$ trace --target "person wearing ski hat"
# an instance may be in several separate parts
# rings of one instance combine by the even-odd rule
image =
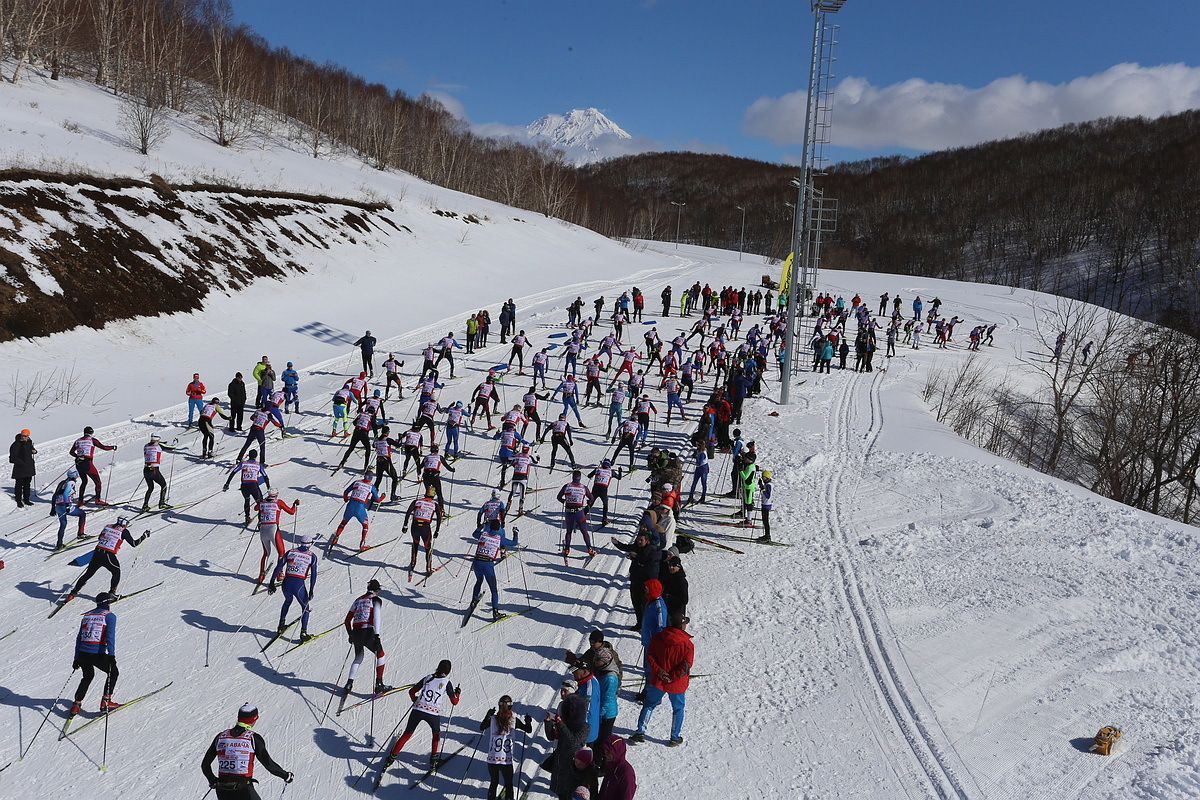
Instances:
[[[576,682],[571,680],[563,682],[563,689],[571,690],[564,693],[557,712],[547,711],[545,723],[545,734],[555,745],[552,753],[541,765],[550,772],[549,787],[551,792],[561,800],[569,800],[575,788],[580,782],[581,775],[575,768],[574,755],[586,746],[590,730],[588,719],[588,698],[576,692]]]
[[[495,564],[505,557],[506,550],[515,549],[519,546],[518,537],[519,530],[515,528],[513,536],[510,540],[501,526],[501,519],[497,517],[488,521],[485,528],[480,526],[474,534],[479,539],[472,562],[472,570],[476,577],[475,585],[472,591],[472,598],[468,612],[468,618],[472,615],[482,596],[482,585],[486,579],[491,594],[493,621],[501,620],[502,615],[498,608],[498,592],[495,574]]]
[[[635,623],[628,629],[636,631],[641,631],[646,603],[645,594],[645,582],[658,576],[663,551],[652,543],[648,531],[640,530],[636,534],[633,542],[628,544],[613,540],[614,547],[626,553],[631,560],[629,571],[631,603],[635,614]]]
[[[284,599],[277,631],[281,634],[287,628],[286,615],[294,599],[302,609],[300,642],[303,643],[312,638],[307,629],[315,586],[319,559],[311,549],[313,538],[310,534],[301,535],[299,546],[288,551],[277,564],[268,587],[268,594],[274,594],[281,577]]]
[[[263,485],[270,489],[270,479],[266,469],[266,465],[258,461],[258,450],[250,449],[244,461],[239,455],[239,460],[230,471],[221,491],[227,491],[235,473],[239,475],[239,490],[243,497],[243,508],[244,522],[247,526],[250,521],[250,510],[252,501],[256,504],[262,503],[263,497],[261,487]]]
[[[590,741],[593,746],[605,740],[612,731],[618,713],[617,698],[621,677],[621,665],[614,649],[605,641],[603,631],[595,630],[589,636],[589,649],[578,656],[568,650],[566,660],[573,669],[582,664],[590,671],[593,680],[589,682],[595,684],[599,702],[599,720],[598,735]]]
[[[762,536],[758,537],[759,542],[771,542],[770,525],[770,515],[772,508],[772,472],[764,469],[760,474],[759,486],[761,519],[764,532]]]
[[[372,336],[370,330],[368,330],[352,345],[361,349],[362,369],[367,373],[368,377],[373,377],[373,358],[374,348],[377,342],[376,337]]]
[[[488,800],[497,800],[499,783],[503,778],[505,786],[505,798],[514,798],[513,779],[513,750],[512,739],[514,731],[518,729],[527,734],[532,732],[532,719],[527,713],[522,720],[514,714],[512,697],[505,695],[499,699],[497,706],[489,709],[479,727],[479,731],[486,731],[486,762],[490,780],[488,792]]]
[[[277,558],[283,558],[285,551],[284,542],[280,526],[281,519],[280,512],[285,512],[294,516],[298,510],[300,499],[296,499],[291,506],[281,499],[277,489],[270,489],[267,493],[266,498],[257,504],[258,526],[263,553],[260,559],[260,569],[256,582],[255,592],[265,579],[268,561],[273,548]]]
[[[188,418],[186,427],[190,429],[193,425],[195,414],[201,410],[204,402],[204,397],[207,393],[204,383],[200,381],[199,373],[194,373],[192,381],[185,387],[185,393],[188,399]]]
[[[299,403],[299,375],[292,362],[289,361],[284,372],[282,373],[281,378],[283,385],[284,402],[283,409],[286,412],[290,411],[293,405],[296,412],[300,412]]]
[[[56,549],[64,547],[64,535],[67,524],[67,517],[71,516],[79,518],[77,538],[84,538],[84,532],[86,524],[86,514],[79,506],[79,472],[72,466],[67,471],[65,478],[58,484],[52,498],[53,512],[58,516],[59,526]]]
[[[96,608],[83,615],[77,637],[72,670],[82,670],[82,677],[75,694],[69,717],[79,714],[84,699],[98,669],[106,674],[100,709],[104,713],[120,706],[111,699],[119,673],[116,660],[117,617],[110,610],[110,605],[116,597],[108,592],[102,592],[96,596]]]
[[[582,660],[578,660],[571,666],[572,676],[578,686],[577,692],[588,699],[587,718],[588,729],[587,740],[589,744],[595,743],[599,737],[602,699],[599,683],[595,678],[588,663]]]
[[[256,706],[246,702],[238,711],[238,721],[233,727],[218,733],[202,759],[201,768],[211,790],[215,790],[217,800],[261,800],[255,788],[254,769],[257,763],[289,785],[294,779],[294,774],[281,768],[269,755],[264,738],[252,729],[260,716]],[[219,770],[214,774],[210,764],[216,758]]]
[[[366,542],[369,533],[371,508],[378,506],[381,501],[381,495],[374,482],[375,476],[367,471],[361,478],[354,481],[343,490],[343,499],[346,505],[342,520],[330,540],[326,551],[327,555],[331,552],[348,523],[353,518],[360,522],[361,528],[360,552],[367,549]]]
[[[102,498],[102,486],[100,476],[93,462],[93,458],[96,450],[116,451],[119,447],[105,445],[94,437],[94,430],[90,425],[83,429],[83,435],[72,444],[69,453],[75,460],[75,466],[81,476],[80,495],[80,506],[85,502],[84,496],[89,477],[96,483],[96,493],[93,502],[97,505],[107,505]]]
[[[129,518],[120,515],[114,523],[107,526],[102,530],[97,538],[97,543],[87,567],[67,596],[63,601],[64,604],[74,598],[95,573],[102,567],[109,570],[111,574],[109,593],[114,600],[118,598],[117,591],[121,575],[121,570],[117,555],[123,543],[127,542],[133,546],[138,546],[149,538],[151,532],[147,531],[135,540],[127,530],[130,523]]]
[[[170,445],[162,443],[161,438],[158,434],[153,434],[150,439],[144,446],[144,461],[143,478],[147,487],[143,502],[142,513],[150,512],[150,502],[155,485],[159,485],[159,501],[158,508],[167,508],[167,482],[161,473],[161,462],[163,451],[172,452],[178,448],[174,443]]]
[[[219,398],[213,396],[201,409],[198,425],[202,440],[202,458],[212,458],[215,442],[214,418],[218,415],[227,420],[232,418],[221,411]]]
[[[576,752],[573,758],[573,766],[580,776],[579,784],[572,795],[572,800],[579,798],[586,800],[597,795],[601,763],[597,761],[595,751],[590,746]]]
[[[452,705],[457,705],[461,696],[461,687],[455,687],[448,678],[452,668],[451,660],[442,659],[434,672],[416,683],[409,689],[409,696],[413,703],[405,730],[390,749],[381,770],[381,774],[387,771],[412,736],[417,726],[423,722],[429,725],[432,732],[430,767],[436,769],[440,753],[441,719],[444,698],[448,698]]]
[[[12,477],[15,482],[15,498],[18,508],[32,505],[31,496],[31,483],[36,474],[34,456],[37,452],[31,439],[31,433],[27,428],[16,434],[14,442],[10,446],[10,462],[13,466]]]
[[[347,681],[343,689],[343,697],[348,696],[353,688],[354,680],[363,661],[367,648],[372,651],[376,658],[376,678],[374,688],[374,694],[381,694],[389,689],[383,682],[386,655],[380,640],[382,608],[382,599],[378,596],[382,586],[378,580],[372,579],[367,582],[367,592],[354,600],[344,622],[348,635],[350,644],[354,647],[355,658],[350,667]]]

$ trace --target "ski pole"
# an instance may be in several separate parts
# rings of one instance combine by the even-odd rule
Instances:
[[[169,500],[171,488],[173,481],[173,471],[175,460],[175,452],[171,451],[171,463],[170,465],[167,486],[164,499]]]
[[[50,482],[43,487],[38,493],[39,495],[43,493],[51,486],[52,486],[64,476],[66,475],[67,470],[65,470]]]
[[[341,678],[350,657],[350,655],[354,648],[352,643],[348,649],[346,656],[340,669],[335,686],[341,688]],[[333,697],[336,696],[336,690],[330,697],[325,708],[318,725],[322,725],[327,715],[332,703]]]
[[[253,541],[253,534],[249,539],[246,548],[240,561],[237,569],[237,573],[240,577],[240,571],[248,554],[250,547],[254,540]]]
[[[480,733],[476,737],[472,752],[467,763],[467,767],[464,771],[463,775],[459,782],[457,791],[451,800],[457,800],[457,799],[461,793],[466,777],[470,770],[470,766],[478,750],[478,746],[484,734]]]
[[[108,738],[109,718],[109,713],[105,710],[104,717],[104,731],[102,751],[102,757],[100,769],[101,772],[106,771],[107,742]]]
[[[53,710],[61,700],[66,690],[67,686],[72,679],[77,668],[73,665],[71,674],[70,674],[60,690],[54,702],[48,707],[47,712],[25,751],[21,756],[21,761],[28,754],[41,731]]]
[[[106,484],[104,496],[104,501],[107,505],[107,498],[111,489],[112,474],[115,463],[115,451],[114,454],[111,458],[108,470],[108,475],[106,479]]]

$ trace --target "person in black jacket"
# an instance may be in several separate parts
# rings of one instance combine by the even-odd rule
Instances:
[[[255,788],[254,768],[257,764],[265,768],[272,774],[290,784],[294,778],[294,774],[281,768],[269,755],[263,736],[252,730],[259,716],[258,708],[248,703],[239,708],[237,724],[230,729],[223,731],[216,736],[203,757],[201,768],[211,789],[215,790],[217,800],[261,800]],[[214,759],[218,759],[218,772],[214,774],[211,763]]]
[[[676,555],[669,555],[663,561],[659,580],[663,587],[663,594],[669,616],[676,614],[686,614],[689,595],[688,580],[680,558]]]
[[[37,453],[32,441],[30,431],[26,429],[16,434],[14,442],[10,446],[10,462],[13,466],[12,471],[12,476],[15,481],[15,497],[18,508],[32,505],[31,496],[31,482],[36,473],[34,457]]]
[[[662,550],[651,543],[649,535],[644,531],[639,531],[632,543],[626,544],[614,540],[613,544],[618,549],[626,552],[631,560],[630,571],[630,594],[636,621],[635,625],[630,626],[630,630],[641,630],[643,613],[646,605],[644,582],[651,579],[657,579],[659,575]]]
[[[241,372],[237,372],[234,378],[230,383],[227,390],[230,404],[229,431],[243,432],[243,418],[247,395],[246,386]]]
[[[372,336],[370,330],[367,330],[364,336],[359,338],[353,346],[361,348],[362,365],[362,369],[367,373],[368,377],[373,377],[373,358],[374,348],[377,343],[376,337]]]

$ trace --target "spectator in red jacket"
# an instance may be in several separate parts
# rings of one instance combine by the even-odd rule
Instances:
[[[645,741],[645,730],[654,710],[662,701],[665,696],[669,696],[673,713],[671,736],[668,746],[676,746],[683,743],[681,732],[684,719],[686,692],[689,685],[694,653],[692,638],[686,631],[686,626],[690,620],[687,616],[677,613],[669,619],[668,626],[652,638],[646,650],[648,684],[638,722],[637,732],[628,739],[631,744],[637,744]]]
[[[207,391],[204,384],[200,381],[198,373],[194,373],[192,382],[188,384],[185,391],[188,398],[188,417],[187,426],[190,428],[193,424],[195,415],[203,409],[204,401]]]

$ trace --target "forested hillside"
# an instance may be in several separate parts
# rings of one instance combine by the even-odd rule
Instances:
[[[1200,254],[1200,110],[1156,119],[1106,119],[911,159],[895,158],[836,165],[817,185],[841,203],[837,232],[827,240],[825,267],[890,272],[1012,285],[1075,297],[1195,333],[1200,330],[1200,312],[1183,300],[1197,292]],[[789,251],[795,169],[720,156],[668,153],[628,157],[594,165],[584,171],[597,218],[617,224],[622,235],[672,239],[676,220],[671,201],[682,202],[681,231],[684,242],[738,249],[742,205],[746,210],[746,249],[781,259]]]

